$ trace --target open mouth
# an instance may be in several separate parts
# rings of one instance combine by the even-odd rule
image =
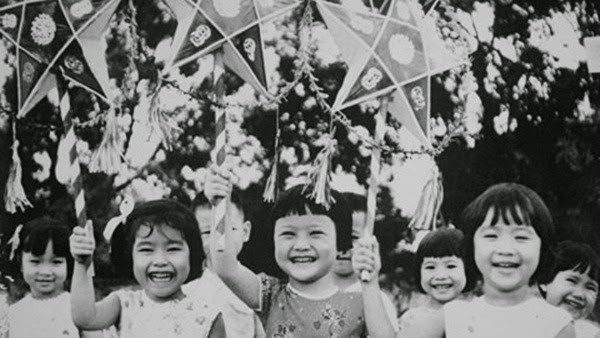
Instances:
[[[150,280],[155,283],[167,283],[171,281],[175,278],[175,273],[169,272],[151,272],[147,274],[149,279]]]
[[[39,284],[50,284],[54,283],[54,279],[36,279],[35,282]]]
[[[499,262],[495,263],[492,263],[492,266],[497,268],[508,269],[515,269],[519,267],[520,265],[521,264],[510,262]]]
[[[439,291],[445,291],[450,289],[453,287],[453,283],[441,283],[443,284],[439,284],[431,285],[432,288]]]
[[[576,300],[570,299],[567,299],[563,300],[563,303],[576,310],[581,310],[585,308],[585,304],[582,302]]]
[[[291,257],[290,260],[292,263],[297,264],[307,263],[311,263],[316,261],[316,257],[308,256],[299,256],[295,257]]]

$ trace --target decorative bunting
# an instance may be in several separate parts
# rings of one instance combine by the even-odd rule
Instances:
[[[300,0],[226,0],[200,0],[195,3],[190,0],[164,0],[173,11],[178,21],[178,26],[172,44],[173,56],[167,64],[166,71],[184,65],[218,49],[222,51],[224,64],[263,95],[269,97],[267,79],[264,63],[264,49],[262,37],[262,24],[294,9],[300,4]]]
[[[440,38],[435,35],[435,29],[427,26],[422,13],[412,4],[405,0],[390,0],[381,10],[387,14],[358,11],[338,4],[316,0],[317,5],[341,52],[342,57],[349,67],[348,72],[334,102],[332,109],[339,110],[382,95],[397,89],[410,100],[403,106],[409,110],[397,110],[400,99],[394,98],[395,104],[390,104],[390,109],[402,114],[408,112],[414,116],[400,118],[405,122],[410,121],[406,126],[421,142],[430,147],[427,136],[429,113],[429,75],[446,70],[463,62],[446,50]]]
[[[119,4],[119,0],[27,0],[0,8],[0,33],[17,46],[18,117],[22,117],[56,85],[57,70],[67,79],[106,100],[108,89],[108,72],[101,41],[102,35],[108,27],[109,21]]]

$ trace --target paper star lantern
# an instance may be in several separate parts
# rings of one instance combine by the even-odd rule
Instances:
[[[334,102],[332,109],[340,110],[398,89],[394,94],[389,107],[404,126],[424,144],[429,145],[428,131],[430,85],[429,75],[446,70],[460,63],[458,59],[447,52],[441,40],[435,34],[434,27],[427,27],[423,18],[423,13],[406,0],[390,0],[382,10],[385,14],[354,10],[338,4],[317,0],[317,5],[324,20],[339,48],[343,59],[348,65],[348,72]]]
[[[172,9],[178,19],[178,25],[172,44],[173,55],[166,68],[167,71],[195,60],[218,49],[222,51],[224,64],[263,95],[269,96],[267,90],[268,86],[264,63],[264,50],[261,35],[262,24],[295,8],[301,1],[295,0],[201,0],[195,2],[190,0],[165,0],[166,4]]]
[[[108,75],[104,52],[101,46],[101,38],[120,0],[28,0],[0,8],[0,32],[17,47],[18,116],[22,117],[56,85],[57,70],[67,79],[74,83],[105,99],[108,87]]]

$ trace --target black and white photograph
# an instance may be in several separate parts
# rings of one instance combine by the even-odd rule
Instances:
[[[0,338],[185,338],[200,337],[267,338],[600,338],[600,4],[597,0],[0,0]]]

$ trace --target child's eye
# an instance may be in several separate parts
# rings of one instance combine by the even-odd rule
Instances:
[[[33,258],[29,259],[29,262],[34,264],[38,264],[40,263],[40,259],[36,258]]]
[[[483,237],[487,239],[495,239],[499,236],[497,234],[493,233],[487,233],[483,234]]]
[[[433,270],[436,268],[432,265],[427,265],[422,267],[424,268],[422,269],[429,270]]]
[[[310,234],[312,236],[320,236],[325,234],[324,232],[319,230],[314,230],[316,231],[311,231]]]
[[[154,251],[151,249],[153,248],[147,247],[141,247],[136,250],[139,252],[146,253]]]
[[[293,238],[295,235],[295,233],[291,231],[283,231],[285,232],[281,232],[278,237],[282,238],[287,239]]]
[[[449,269],[453,269],[457,268],[457,265],[455,264],[447,264],[447,268]]]
[[[566,278],[566,280],[567,281],[573,284],[575,284],[579,281],[574,277],[570,277]]]
[[[64,260],[60,259],[56,259],[51,262],[55,265],[60,265],[64,263]]]
[[[178,246],[171,246],[173,247],[168,247],[167,250],[169,252],[175,252],[182,251],[182,247]]]
[[[594,292],[598,292],[598,285],[594,283],[587,283],[586,285],[586,289],[587,289]]]
[[[515,236],[515,239],[519,241],[526,241],[530,239],[529,236],[522,235],[519,235]]]

